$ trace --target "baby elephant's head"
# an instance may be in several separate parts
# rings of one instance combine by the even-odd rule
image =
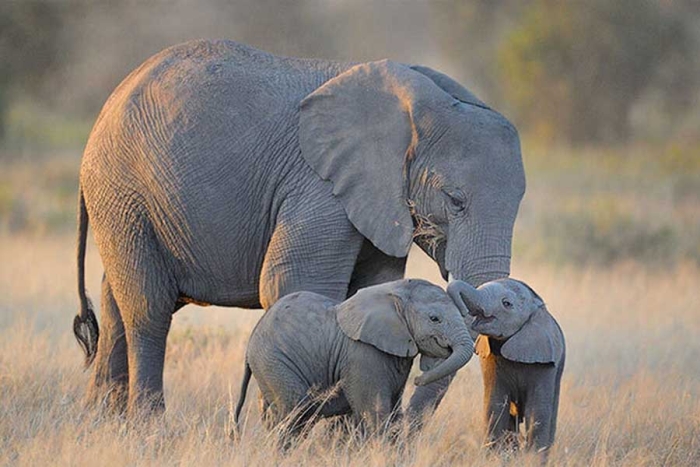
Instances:
[[[474,331],[498,339],[506,339],[517,333],[536,311],[545,306],[543,300],[528,285],[513,279],[500,279],[484,284],[476,289],[466,283],[459,281],[453,281],[449,286],[448,291],[457,306],[466,305],[468,315],[474,317],[471,326]]]
[[[542,299],[535,291],[523,282],[512,279],[499,279],[482,285],[477,289],[463,281],[452,281],[448,287],[448,293],[463,315],[473,317],[471,328],[477,333],[505,342],[501,350],[502,355],[512,360],[527,363],[545,363],[557,361],[563,349],[563,341],[559,327],[548,312]]]
[[[370,344],[387,353],[402,357],[415,357],[417,353],[431,357],[446,358],[446,360],[417,378],[416,384],[421,385],[428,384],[454,372],[469,361],[473,352],[473,342],[466,324],[459,311],[448,295],[439,287],[426,281],[412,279],[392,282],[363,289],[346,301],[338,305],[337,320],[342,331],[351,339]]]

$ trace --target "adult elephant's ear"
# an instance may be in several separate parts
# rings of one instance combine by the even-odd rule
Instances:
[[[487,109],[491,109],[487,105],[480,100],[473,94],[455,80],[448,76],[429,67],[417,65],[412,65],[410,68],[428,77],[439,87],[454,98],[464,103],[473,105]]]
[[[418,140],[416,117],[418,101],[450,98],[428,78],[406,66],[385,60],[358,65],[330,80],[303,100],[300,108],[299,141],[302,155],[307,162],[323,179],[332,182],[334,195],[339,199],[355,228],[386,254],[397,257],[406,257],[412,240],[414,228],[407,200],[408,164]]]
[[[405,290],[400,283],[406,281],[396,281],[359,290],[354,296],[338,305],[336,317],[340,328],[345,335],[351,339],[369,344],[387,353],[401,357],[413,357],[419,352],[413,337],[410,332],[404,316],[403,308],[405,301]]]
[[[557,364],[561,361],[564,351],[564,339],[562,331],[556,322],[543,305],[542,305],[522,328],[505,342],[501,348],[501,353],[504,358],[513,361],[525,363],[553,363]]]

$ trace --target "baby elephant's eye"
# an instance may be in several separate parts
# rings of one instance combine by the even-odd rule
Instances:
[[[433,315],[429,317],[432,322],[438,323],[440,322],[440,318],[438,317],[439,316]]]
[[[512,304],[508,299],[504,298],[503,300],[502,298],[502,303],[504,307],[508,308],[512,308],[513,305]]]

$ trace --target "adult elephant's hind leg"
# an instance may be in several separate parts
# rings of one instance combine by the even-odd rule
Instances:
[[[178,295],[177,286],[169,268],[160,255],[151,238],[142,238],[140,242],[135,242],[135,247],[129,250],[137,258],[125,258],[124,264],[127,268],[121,269],[122,287],[115,293],[124,323],[128,357],[129,381],[128,411],[131,413],[143,410],[147,412],[162,412],[165,407],[163,392],[163,372],[167,338]]]
[[[127,347],[123,323],[119,308],[113,295],[111,286],[107,278],[103,275],[100,323],[100,336],[92,375],[88,390],[87,399],[89,404],[103,407],[110,411],[121,413],[125,411],[128,394],[128,370]]]

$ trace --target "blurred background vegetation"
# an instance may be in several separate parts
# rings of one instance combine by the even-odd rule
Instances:
[[[700,2],[693,0],[595,0],[564,2],[551,0],[443,1],[261,0],[1,0],[0,7],[0,235],[65,235],[73,232],[80,153],[102,104],[120,81],[143,60],[169,45],[195,38],[226,38],[244,42],[277,54],[363,61],[385,58],[431,66],[453,76],[511,119],[521,132],[529,188],[515,230],[514,258],[563,264],[634,262],[660,267],[686,261],[700,263]]]

